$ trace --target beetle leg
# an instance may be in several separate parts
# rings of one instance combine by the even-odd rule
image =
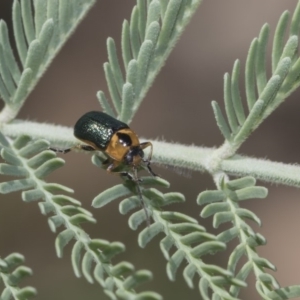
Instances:
[[[61,149],[50,147],[49,146],[49,150],[53,150],[52,151],[61,153],[65,154],[69,152],[74,149],[78,149],[86,151],[94,151],[97,150],[92,147],[92,146],[81,144],[79,144],[75,146],[70,148],[65,149]]]
[[[85,151],[95,151],[96,149],[91,146],[82,144],[79,144],[74,147]]]
[[[146,160],[143,160],[146,164],[147,169],[150,174],[155,177],[159,177],[159,175],[153,172],[152,168],[150,166],[150,161]]]
[[[153,172],[152,168],[150,167],[152,155],[153,150],[153,146],[151,142],[144,142],[140,144],[141,149],[145,149],[145,148],[149,147],[151,148],[150,152],[148,156],[148,159],[143,159],[143,162],[147,163],[146,164],[147,169],[150,174],[155,177],[159,176],[157,174]]]
[[[60,149],[49,147],[49,150],[53,150],[52,151],[61,153],[65,154],[71,151],[72,149],[73,148],[61,149]]]
[[[150,152],[148,156],[148,161],[150,162],[152,157],[153,147],[152,143],[150,142],[144,142],[140,144],[141,149],[145,149],[145,148],[149,147],[151,148]]]

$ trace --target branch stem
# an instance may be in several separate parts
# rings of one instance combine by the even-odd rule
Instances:
[[[300,187],[300,166],[271,161],[264,159],[259,159],[236,154],[229,158],[228,148],[225,144],[218,149],[195,146],[190,146],[154,140],[152,143],[154,147],[153,162],[154,163],[166,166],[178,167],[195,171],[214,173],[218,169],[232,176],[252,176],[259,180],[272,183],[281,184],[289,186]],[[75,145],[79,142],[73,135],[73,129],[68,127],[18,120],[7,124],[3,124],[0,128],[4,135],[14,138],[20,135],[28,135],[35,139],[42,138],[47,139],[52,145],[63,149]],[[214,168],[213,164],[218,164]]]

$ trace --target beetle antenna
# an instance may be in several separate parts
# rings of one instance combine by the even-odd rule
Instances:
[[[139,182],[139,179],[137,175],[137,170],[138,169],[134,168],[134,180],[136,184],[137,191],[140,201],[145,213],[146,217],[147,227],[151,226],[150,225],[150,220],[149,216],[142,193]]]

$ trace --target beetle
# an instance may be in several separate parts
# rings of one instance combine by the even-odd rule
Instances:
[[[150,166],[151,158],[152,158],[153,146],[151,142],[144,142],[140,143],[138,137],[134,131],[130,129],[128,125],[122,121],[118,120],[103,112],[97,111],[90,111],[79,118],[74,127],[74,136],[85,144],[79,144],[74,147],[62,150],[51,148],[50,149],[57,152],[67,153],[74,148],[81,149],[87,151],[94,151],[99,150],[105,153],[108,157],[108,160],[104,163],[108,165],[106,170],[111,173],[122,164],[126,166],[132,167],[133,170],[138,168],[142,163],[146,163],[146,167],[150,174],[157,176],[152,170]],[[147,159],[144,159],[144,149],[150,146],[150,151]],[[122,175],[126,175],[131,179],[133,179],[132,175],[128,172],[118,172]]]
[[[149,226],[149,220],[147,210],[146,210],[139,184],[140,179],[138,179],[137,172],[138,168],[144,163],[149,173],[154,176],[158,176],[152,170],[150,166],[151,158],[152,158],[153,146],[151,142],[140,142],[135,132],[125,123],[112,117],[104,112],[96,111],[91,111],[84,114],[76,123],[74,127],[74,136],[85,144],[74,145],[74,147],[62,150],[50,147],[50,150],[57,152],[67,153],[75,148],[87,151],[96,151],[98,150],[104,152],[108,158],[103,164],[107,166],[106,170],[109,172],[113,172],[122,164],[132,169],[133,173],[126,171],[117,172],[136,182],[139,196],[147,218],[147,222]],[[144,149],[150,147],[150,151],[147,159],[144,158]]]

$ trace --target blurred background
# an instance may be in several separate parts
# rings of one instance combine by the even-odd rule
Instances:
[[[148,139],[164,139],[169,142],[200,145],[210,147],[222,145],[223,139],[216,125],[211,107],[211,100],[217,100],[223,108],[223,74],[231,70],[235,59],[241,59],[242,71],[250,43],[265,22],[270,24],[272,35],[280,15],[286,9],[293,11],[297,1],[265,0],[242,1],[238,0],[209,0],[202,3],[146,97],[131,125],[139,135]],[[95,95],[98,90],[104,90],[108,94],[102,66],[107,59],[106,46],[106,37],[114,37],[119,48],[122,21],[129,18],[135,1],[99,0],[64,47],[30,96],[18,118],[59,124],[72,127],[78,118],[87,111],[100,109]],[[106,299],[98,285],[91,285],[83,279],[76,279],[70,263],[71,245],[66,246],[63,259],[57,259],[53,243],[57,234],[50,233],[46,217],[41,214],[36,203],[26,204],[21,200],[19,192],[1,197],[0,224],[0,256],[4,257],[12,252],[21,252],[26,258],[26,265],[33,269],[34,277],[25,280],[23,284],[35,286],[38,290],[38,299]],[[176,283],[170,282],[165,273],[166,262],[162,255],[158,244],[162,236],[158,237],[143,250],[137,246],[137,233],[130,230],[127,224],[128,216],[121,216],[118,211],[118,202],[112,203],[100,210],[91,208],[91,201],[99,192],[121,182],[117,176],[111,176],[91,164],[89,155],[71,153],[64,157],[67,165],[50,176],[47,181],[64,184],[75,189],[75,195],[94,215],[98,221],[96,225],[83,226],[91,237],[123,242],[127,248],[126,252],[116,258],[115,263],[122,259],[132,262],[137,269],[151,269],[155,280],[142,286],[143,290],[154,290],[162,294],[165,299],[200,299],[198,288],[189,289],[182,278],[182,267],[178,273]],[[269,244],[259,248],[259,254],[268,259],[279,268],[275,275],[282,286],[300,284],[300,237],[297,233],[300,227],[300,192],[295,188],[269,185],[259,182],[270,189],[268,199],[250,201],[242,204],[252,210],[263,220],[263,226],[255,229],[267,238]],[[300,103],[298,90],[268,118],[240,149],[240,153],[261,158],[296,164],[300,161],[299,129],[300,125]],[[191,173],[189,177],[180,176],[174,172],[153,165],[153,169],[172,184],[170,190],[185,193],[186,203],[168,208],[186,213],[198,219],[201,224],[211,229],[211,218],[204,220],[199,218],[200,207],[196,205],[195,200],[200,191],[214,188],[212,180],[207,174]],[[11,11],[12,1],[0,1],[0,17],[8,22],[11,31]],[[207,262],[226,266],[229,251],[217,257],[207,257]],[[241,299],[259,299],[253,287],[240,295]],[[241,82],[242,97],[245,91]],[[253,275],[249,280],[253,285]]]

